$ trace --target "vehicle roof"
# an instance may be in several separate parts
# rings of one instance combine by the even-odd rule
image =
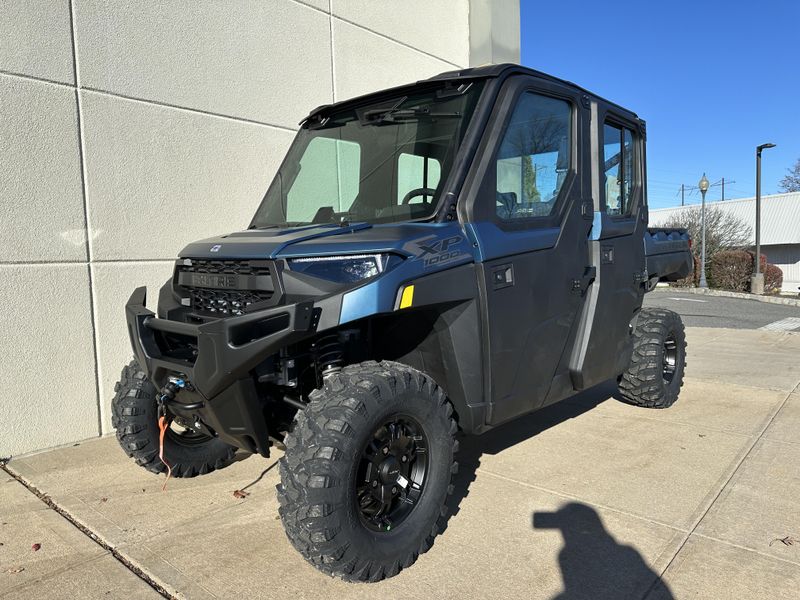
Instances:
[[[327,112],[352,105],[360,104],[374,97],[382,96],[393,93],[400,93],[414,87],[434,82],[498,78],[516,74],[526,74],[545,80],[568,86],[581,91],[593,98],[615,107],[627,113],[634,118],[643,122],[636,113],[618,104],[597,95],[574,83],[525,66],[512,63],[501,63],[468,68],[444,72],[423,80],[373,92],[335,103],[320,106],[311,111],[307,117],[301,123],[319,113]]]

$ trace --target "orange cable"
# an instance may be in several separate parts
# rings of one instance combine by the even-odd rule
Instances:
[[[167,483],[171,476],[171,467],[164,458],[164,437],[169,424],[169,422],[166,416],[163,415],[159,417],[158,424],[160,432],[159,439],[159,457],[161,461],[167,468],[167,476],[162,487],[162,492],[166,490]]]

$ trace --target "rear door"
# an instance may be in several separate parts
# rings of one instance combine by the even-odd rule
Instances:
[[[478,155],[480,162],[471,175],[474,195],[468,200],[467,228],[479,255],[479,283],[482,295],[484,355],[488,368],[486,397],[491,398],[488,423],[494,425],[541,406],[550,397],[572,391],[567,367],[577,319],[583,303],[585,289],[591,280],[586,242],[592,221],[592,209],[583,210],[588,156],[583,141],[589,123],[581,92],[550,81],[527,76],[509,78],[498,99]]]
[[[633,320],[641,306],[645,279],[644,231],[647,225],[647,210],[645,199],[644,155],[645,151],[643,124],[631,114],[598,101],[592,103],[591,143],[593,147],[592,160],[592,182],[593,196],[598,199],[593,226],[589,241],[589,251],[597,276],[589,291],[589,300],[582,315],[581,330],[571,366],[576,388],[582,389],[616,376],[627,367],[631,354]]]

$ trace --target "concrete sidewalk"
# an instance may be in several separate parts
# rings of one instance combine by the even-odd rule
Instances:
[[[148,474],[127,459],[111,438],[12,460],[0,484],[0,596],[11,598],[149,597],[224,598],[286,597],[291,598],[589,598],[594,600],[638,598],[798,598],[800,582],[800,334],[700,328],[689,330],[689,362],[685,387],[677,406],[662,411],[634,408],[611,398],[615,388],[604,385],[478,438],[462,441],[457,509],[431,550],[397,577],[377,584],[347,584],[324,576],[306,564],[288,543],[277,516],[275,459],[247,458],[220,472],[190,480],[172,480],[162,494],[161,479]],[[63,516],[34,494],[46,495]],[[243,500],[233,497],[238,488],[250,493]]]

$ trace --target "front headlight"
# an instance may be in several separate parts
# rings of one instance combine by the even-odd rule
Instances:
[[[402,260],[399,256],[390,254],[359,254],[357,255],[345,255],[288,259],[289,268],[293,271],[332,281],[343,283],[354,283],[380,274],[391,268]]]

